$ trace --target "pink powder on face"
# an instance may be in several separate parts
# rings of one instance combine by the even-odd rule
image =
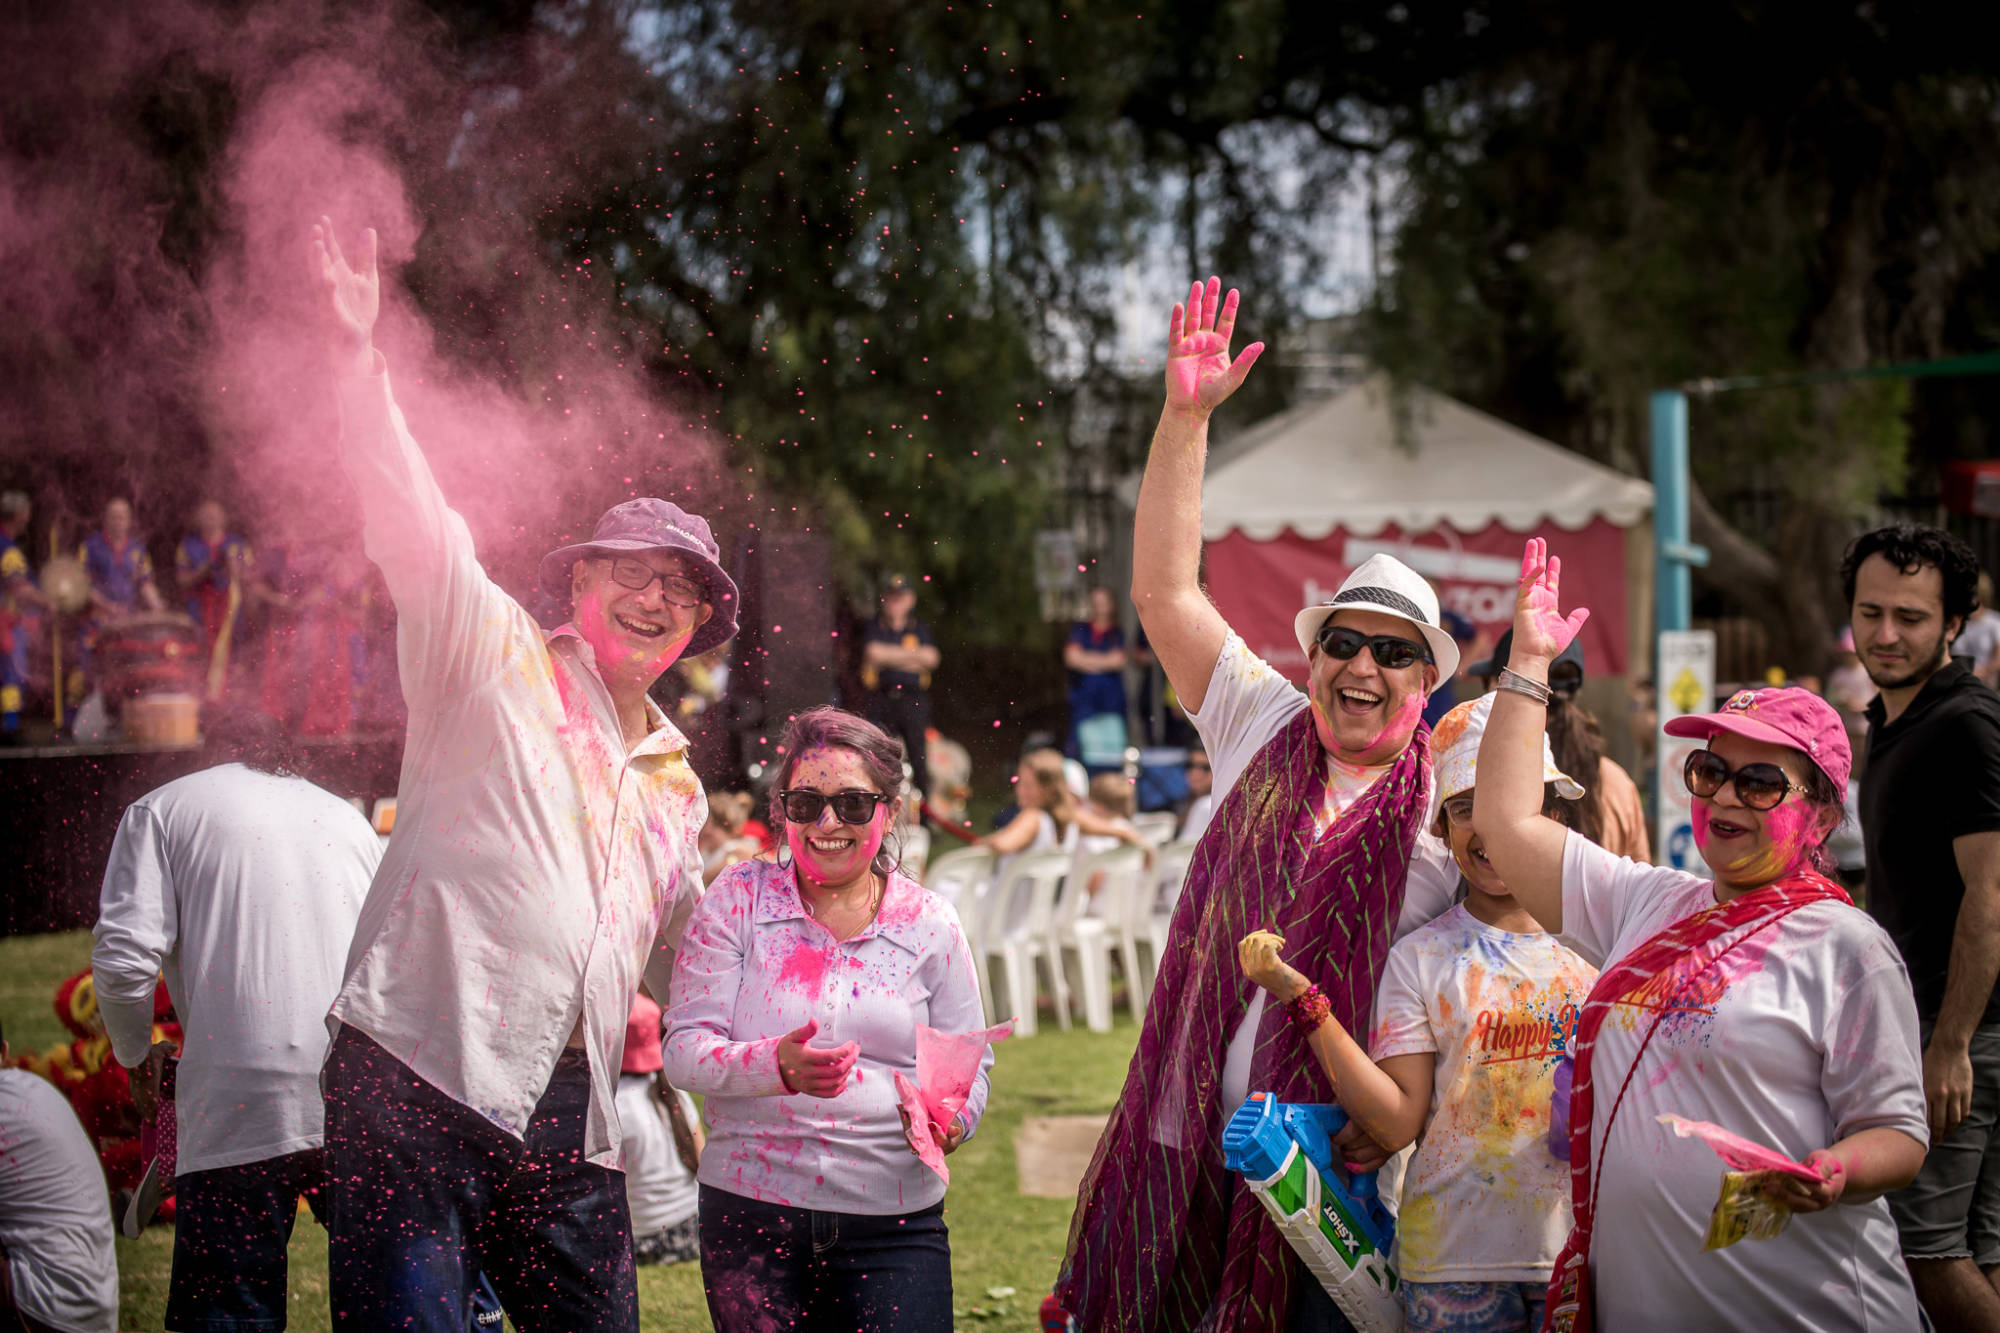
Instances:
[[[1731,883],[1762,885],[1809,867],[1812,848],[1811,838],[1817,826],[1817,813],[1801,799],[1790,798],[1771,811],[1755,812],[1760,821],[1754,846],[1724,865],[1714,867],[1718,875]],[[1711,837],[1709,827],[1711,817],[1705,801],[1695,800],[1690,817],[1697,848],[1705,853]],[[1732,812],[1732,822],[1745,817]]]

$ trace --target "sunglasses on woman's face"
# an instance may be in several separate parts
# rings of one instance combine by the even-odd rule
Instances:
[[[1392,635],[1364,635],[1353,629],[1328,623],[1318,632],[1317,641],[1322,650],[1337,661],[1351,660],[1364,646],[1368,648],[1376,664],[1385,669],[1399,669],[1408,667],[1419,661],[1431,662],[1431,654],[1425,645]]]
[[[851,825],[864,825],[871,821],[878,806],[892,798],[885,794],[859,790],[852,790],[829,794],[807,789],[789,789],[780,793],[781,806],[788,821],[800,824],[812,824],[819,820],[823,810],[830,804],[838,821]]]
[[[1792,782],[1780,766],[1769,763],[1751,763],[1732,770],[1726,761],[1712,751],[1703,749],[1690,754],[1684,768],[1684,783],[1690,794],[1706,799],[1714,797],[1726,785],[1734,781],[1737,799],[1745,806],[1758,811],[1770,810],[1781,804],[1789,792],[1805,794],[1807,789]]]

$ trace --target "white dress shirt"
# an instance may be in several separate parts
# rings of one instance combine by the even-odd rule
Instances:
[[[667,1013],[663,1063],[672,1085],[704,1095],[709,1134],[698,1172],[702,1185],[754,1199],[804,1209],[881,1216],[919,1211],[942,1200],[945,1185],[911,1150],[902,1130],[893,1072],[916,1078],[915,1029],[919,1023],[952,1034],[986,1026],[973,965],[957,916],[944,900],[897,872],[890,875],[876,919],[847,940],[838,941],[803,909],[791,866],[752,860],[729,868],[710,887],[687,927],[674,976],[674,1003]],[[855,1040],[860,1052],[847,1086],[831,1100],[787,1092],[775,1059],[779,1040],[812,1018],[820,1025],[810,1045],[830,1049]],[[969,1137],[983,1114],[993,1053],[988,1048],[960,1118]]]
[[[16,1305],[28,1317],[66,1333],[114,1333],[118,1326],[119,1289],[110,1204],[101,1165],[77,1117],[62,1093],[40,1076],[21,1070],[0,1069],[0,1246],[4,1246]]]
[[[379,837],[354,807],[302,778],[273,776],[233,763],[197,772],[152,791],[127,809],[114,841],[101,895],[92,959],[98,1006],[118,1060],[129,1068],[142,1062],[150,1047],[155,986],[162,971],[183,1030],[176,1098],[178,1171],[191,1172],[264,1160],[321,1146],[324,1120],[318,1077],[327,1049],[326,1011],[341,983],[345,956],[381,853]]]
[[[642,974],[656,999],[667,995],[673,947],[702,882],[696,837],[707,816],[704,790],[686,761],[686,742],[649,700],[650,735],[630,751],[591,650],[570,626],[545,636],[528,613],[485,575],[462,517],[449,508],[391,396],[379,356],[377,373],[341,381],[342,456],[363,502],[366,551],[382,570],[397,608],[399,673],[409,715],[394,834],[366,903],[330,1022],[351,1023],[426,1081],[519,1139],[572,1031],[581,1022],[592,1078],[584,1151],[592,1163],[615,1168],[619,1160],[615,1095],[628,1013]]]

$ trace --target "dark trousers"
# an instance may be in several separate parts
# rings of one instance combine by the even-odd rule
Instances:
[[[638,1318],[630,1223],[622,1173],[584,1161],[582,1152],[589,1095],[587,1059],[580,1050],[563,1053],[520,1142],[427,1083],[359,1031],[343,1026],[333,1043],[322,1077],[326,1103],[326,1162],[331,1199],[329,1269],[335,1329],[417,1329],[458,1333],[466,1327],[482,1270],[490,1280],[520,1333],[581,1329],[637,1332]]]
[[[776,1333],[780,1330],[852,1330],[856,1333],[949,1333],[953,1327],[950,1255],[942,1204],[911,1214],[879,1216],[814,1211],[761,1202],[703,1185],[698,1195],[701,1262],[708,1308],[717,1333]]]
[[[872,722],[903,741],[912,771],[912,778],[919,800],[929,799],[926,731],[930,723],[930,702],[927,692],[891,688],[868,692],[866,699],[865,716]]]
[[[288,1245],[302,1194],[323,1223],[325,1170],[322,1150],[314,1149],[270,1159],[177,1175],[175,1182],[176,1210],[171,1273],[165,1328],[186,1333],[248,1333],[253,1330],[284,1330],[287,1321]]]

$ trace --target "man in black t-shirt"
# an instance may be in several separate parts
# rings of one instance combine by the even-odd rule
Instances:
[[[1842,575],[1861,663],[1880,692],[1867,709],[1870,736],[1859,801],[1867,856],[1867,908],[1897,943],[1909,971],[1922,1027],[1924,1084],[1932,1134],[1928,1156],[1916,1182],[1889,1198],[1917,1294],[1939,1330],[2000,1328],[2000,1092],[2000,697],[1962,665],[1950,662],[1949,647],[1975,605],[1977,562],[1965,544],[1940,529],[1900,523],[1858,536],[1843,558]]]
[[[898,574],[887,581],[882,596],[880,614],[864,627],[861,679],[867,690],[865,716],[904,742],[919,803],[929,797],[925,736],[929,723],[929,687],[940,658],[927,626],[912,617],[916,594],[907,579]]]

